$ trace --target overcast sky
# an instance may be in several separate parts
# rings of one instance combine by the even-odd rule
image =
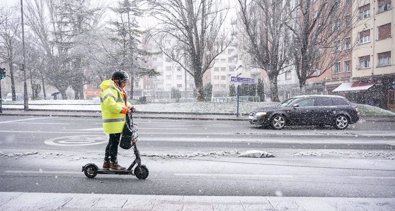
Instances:
[[[116,6],[119,1],[117,0],[91,0],[92,7],[93,6],[101,6],[105,7]],[[235,8],[237,4],[237,0],[222,0],[222,4],[227,4],[231,9],[228,13],[227,17],[229,20],[235,18]],[[156,20],[151,17],[144,17],[139,20],[139,24],[141,28],[145,28],[146,29],[151,27],[155,25],[155,21]],[[0,0],[0,8],[11,7],[20,7],[20,0]],[[108,12],[107,11],[104,17],[106,19],[110,19],[111,17],[110,13]],[[23,1],[26,2],[26,0]]]

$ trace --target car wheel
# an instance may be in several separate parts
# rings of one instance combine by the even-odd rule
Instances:
[[[272,117],[271,122],[270,122],[273,129],[280,130],[284,128],[285,126],[286,120],[284,116],[277,114]]]
[[[343,130],[347,128],[349,124],[349,118],[344,115],[339,115],[335,118],[334,127],[339,130]]]

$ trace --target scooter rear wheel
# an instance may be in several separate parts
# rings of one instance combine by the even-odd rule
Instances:
[[[92,164],[85,166],[84,171],[85,176],[89,178],[94,178],[97,174],[98,169],[96,165]]]
[[[134,173],[137,178],[141,180],[142,178],[143,180],[147,178],[149,174],[149,170],[148,169],[145,165],[140,165],[142,166],[138,166],[134,169]]]

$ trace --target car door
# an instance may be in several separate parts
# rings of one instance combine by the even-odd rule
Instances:
[[[327,124],[331,122],[331,117],[334,110],[334,106],[332,104],[332,99],[328,97],[317,97],[315,101],[315,105],[313,110],[314,114],[313,124]]]
[[[298,100],[293,103],[293,110],[291,116],[290,114],[292,121],[296,124],[304,125],[307,124],[312,124],[312,119],[314,118],[314,114],[313,109],[314,111],[314,105],[315,99],[313,98],[300,98],[302,99]]]

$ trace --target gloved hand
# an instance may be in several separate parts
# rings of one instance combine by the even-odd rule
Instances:
[[[137,110],[132,106],[128,108],[130,113],[133,113]]]

